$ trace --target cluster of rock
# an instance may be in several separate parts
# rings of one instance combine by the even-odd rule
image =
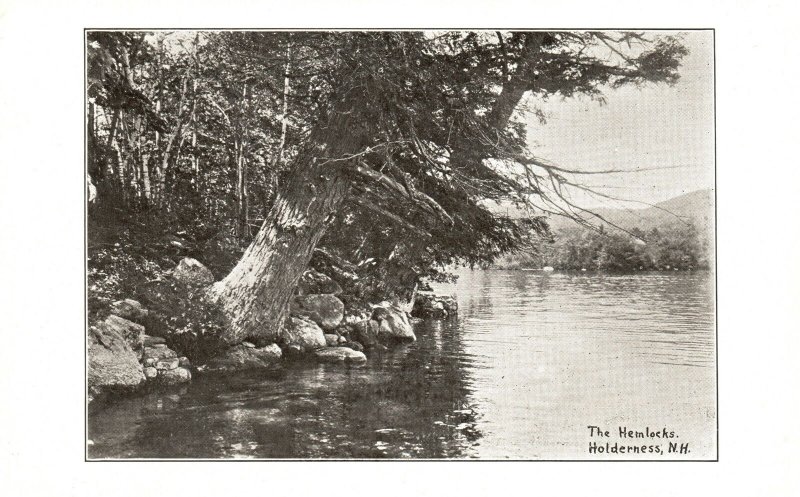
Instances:
[[[416,340],[411,321],[413,319],[400,304],[384,301],[372,306],[368,313],[362,316],[344,316],[345,306],[337,296],[341,291],[341,287],[328,276],[313,270],[307,270],[298,284],[298,295],[294,297],[290,310],[291,316],[283,336],[284,349],[299,353],[311,351],[316,358],[323,361],[358,361],[367,359],[361,351],[373,348],[385,348],[387,343],[412,341]],[[350,349],[354,352],[339,349]]]
[[[179,282],[191,286],[204,286],[209,285],[214,282],[214,277],[212,272],[204,265],[195,259],[187,257],[181,260],[172,272],[172,277]]]
[[[142,363],[144,368],[143,372],[147,379],[165,385],[171,385],[183,383],[191,380],[191,365],[187,357],[178,357],[177,353],[172,349],[168,348],[164,338],[145,336],[144,351]]]
[[[260,344],[244,342],[223,351],[200,369],[225,371],[272,366],[284,358],[311,357],[324,362],[347,362],[356,363],[366,361],[365,349],[384,348],[387,343],[416,340],[412,325],[413,316],[420,318],[443,318],[455,316],[458,306],[454,297],[438,296],[432,292],[421,292],[417,294],[411,315],[400,305],[385,301],[372,306],[367,315],[345,319],[345,305],[339,297],[343,290],[339,283],[323,273],[309,268],[300,278],[296,293],[290,304],[289,316],[279,334],[278,343]],[[186,285],[207,285],[213,282],[213,274],[198,261],[187,258],[180,262],[173,272],[173,277]]]
[[[321,362],[362,363],[367,360],[364,350],[385,348],[388,343],[417,340],[411,322],[419,318],[447,318],[457,314],[458,305],[454,298],[421,291],[416,296],[411,315],[398,303],[384,302],[372,306],[365,315],[345,317],[345,306],[338,296],[343,292],[341,286],[328,276],[312,269],[305,272],[299,281],[297,292],[290,304],[289,315],[275,343],[253,343],[245,341],[226,349],[197,369],[201,371],[236,371],[245,369],[274,367],[284,358],[310,357]],[[192,367],[189,360],[168,347],[164,338],[146,335],[146,325],[149,312],[136,300],[127,299],[113,303],[108,318],[89,328],[89,398],[102,393],[134,390],[148,383],[159,385],[174,385],[192,380]],[[211,271],[195,259],[183,258],[171,275],[182,284],[198,287],[209,285],[215,280]]]
[[[280,362],[283,354],[280,348],[277,344],[269,344],[265,346],[259,347],[252,343],[248,342],[243,342],[228,348],[213,358],[204,365],[200,369],[204,371],[218,371],[223,372],[259,368],[269,368]]]
[[[321,362],[337,362],[358,363],[365,362],[367,358],[363,351],[364,347],[346,333],[342,333],[341,325],[344,319],[345,305],[337,296],[343,292],[341,286],[329,277],[314,270],[307,270],[298,283],[297,295],[293,299],[290,305],[290,315],[281,334],[281,345],[289,356],[307,355]]]
[[[398,305],[388,302],[382,302],[374,306],[368,319],[345,324],[343,328],[353,337],[367,348],[381,347],[387,343],[402,341],[415,341],[416,339],[408,314]]]
[[[192,378],[188,358],[177,356],[176,352],[168,348],[163,338],[147,336],[144,324],[149,314],[138,301],[126,299],[112,304],[111,313],[106,319],[89,328],[88,341],[88,384],[90,402],[97,396],[109,393],[121,393],[136,390],[149,382],[170,385],[186,382]]]
[[[458,311],[458,304],[456,299],[452,296],[440,295],[430,291],[418,291],[415,297],[413,308],[411,312],[412,316],[425,319],[444,319],[456,316]]]

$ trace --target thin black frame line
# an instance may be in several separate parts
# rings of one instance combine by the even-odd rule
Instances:
[[[168,31],[194,31],[217,32],[330,32],[334,31],[341,32],[390,32],[449,31],[486,31],[505,30],[523,32],[535,32],[556,31],[565,32],[588,31],[645,31],[649,32],[702,31],[716,31],[714,27],[658,28],[604,27],[572,28],[537,28],[491,27],[430,27],[408,28],[360,28],[356,27],[322,28],[217,28],[200,27],[194,28],[188,28],[182,27],[178,28],[162,27],[140,28],[97,28],[85,27],[83,31],[110,32],[122,31],[129,32]]]
[[[717,90],[716,31],[712,30],[713,89],[713,112],[714,134],[714,252],[715,256],[714,265],[715,269],[714,274],[715,336],[715,369],[716,391],[716,405],[715,409],[716,423],[716,461],[719,461],[720,422],[719,419],[719,330],[718,273],[718,210],[717,187]]]
[[[84,217],[84,310],[84,329],[83,334],[84,352],[84,442],[84,460],[90,462],[88,444],[89,439],[88,428],[89,419],[88,404],[88,353],[89,349],[88,330],[88,191],[88,186],[84,186],[84,203],[83,207]],[[88,53],[87,49],[88,31],[84,30],[83,43],[83,70],[84,74],[82,111],[84,115],[83,133],[84,139],[84,168],[82,180],[84,183],[88,177],[88,110],[87,106],[88,98]]]
[[[448,462],[572,462],[593,463],[616,462],[657,463],[687,463],[716,462],[720,461],[719,359],[718,220],[717,149],[717,91],[716,28],[544,28],[530,29],[496,28],[403,28],[369,29],[347,28],[340,29],[330,28],[296,29],[278,28],[274,29],[264,28],[83,28],[84,78],[82,104],[84,119],[83,129],[84,139],[84,168],[82,182],[86,180],[88,173],[88,118],[86,110],[88,78],[87,51],[87,36],[90,31],[251,31],[274,32],[297,31],[410,31],[443,30],[477,31],[502,29],[520,31],[581,31],[585,30],[606,31],[632,30],[651,31],[712,31],[713,89],[714,167],[714,253],[715,377],[716,403],[715,407],[716,431],[715,459],[609,459],[463,459],[438,458],[434,459],[410,459],[324,458],[314,459],[292,458],[220,459],[210,458],[104,458],[90,459],[88,453],[88,250],[88,192],[84,186],[84,398],[84,462],[263,462],[268,461],[291,462]]]
[[[139,458],[121,459],[90,459],[83,461],[89,463],[101,462],[108,463],[133,463],[168,462],[228,462],[232,463],[245,462],[301,462],[305,463],[348,462],[394,462],[409,463],[418,462],[422,463],[439,462],[473,463],[477,462],[494,463],[535,463],[539,462],[552,463],[682,463],[690,464],[697,463],[718,463],[718,459],[655,459],[651,460],[643,459],[599,459],[595,460],[583,459],[558,459],[554,460],[540,459],[472,459],[468,458],[454,459],[450,458],[430,459],[424,458],[394,459],[390,458],[382,459],[356,458],[343,459],[329,458],[311,458],[307,459],[287,458],[249,458],[245,459],[227,458],[216,459],[212,458],[175,458],[149,459]]]

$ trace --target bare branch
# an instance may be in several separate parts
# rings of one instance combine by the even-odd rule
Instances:
[[[353,197],[353,200],[358,204],[383,216],[387,217],[396,223],[424,237],[428,238],[432,237],[429,233],[410,223],[401,217],[394,214],[365,199],[358,197]]]
[[[360,163],[355,163],[352,168],[357,173],[362,176],[378,183],[393,192],[397,194],[410,199],[423,206],[427,210],[437,216],[450,225],[454,224],[452,217],[432,198],[409,185],[408,189],[390,177],[374,170]]]

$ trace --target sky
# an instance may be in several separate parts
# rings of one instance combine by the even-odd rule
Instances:
[[[700,189],[714,188],[714,127],[713,34],[709,31],[665,33],[680,35],[689,51],[679,71],[681,78],[673,87],[663,85],[605,91],[607,101],[604,105],[586,98],[568,100],[552,99],[544,103],[532,102],[548,114],[547,124],[542,125],[533,117],[528,118],[528,138],[533,154],[562,166],[583,171],[617,169],[655,169],[650,171],[584,176],[582,182],[602,193],[633,201],[655,203]],[[616,202],[575,192],[574,199],[583,207],[641,208],[647,205],[625,202]]]

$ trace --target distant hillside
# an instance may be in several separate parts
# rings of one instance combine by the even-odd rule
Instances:
[[[714,225],[714,190],[697,190],[656,204],[652,207],[641,209],[613,209],[607,208],[591,209],[591,211],[601,216],[609,222],[627,230],[637,228],[646,231],[663,226],[670,226],[674,224],[693,223],[700,231],[710,231]],[[559,216],[551,216],[549,220],[550,226],[554,231],[577,227],[576,223],[570,219]],[[523,217],[522,211],[511,209],[506,211],[513,217]],[[587,220],[593,224],[601,224],[600,220],[594,216],[586,215]]]
[[[701,231],[711,232],[714,225],[714,192],[710,188],[687,193],[642,209],[627,209],[599,208],[590,210],[612,223],[627,230],[638,228],[644,231],[648,231],[655,227],[670,226],[674,224],[692,223]],[[511,205],[489,204],[488,209],[497,214],[504,214],[514,218],[519,218],[527,216],[526,212]],[[555,231],[578,227],[577,223],[570,219],[560,216],[550,216],[548,221],[551,227]],[[592,224],[596,225],[601,224],[600,219],[587,214],[583,216]]]
[[[621,209],[601,208],[591,210],[613,224],[626,229],[638,228],[645,231],[658,227],[684,223],[693,223],[700,231],[706,231],[712,229],[714,224],[714,193],[712,189],[694,191],[656,204],[652,207],[641,209]],[[553,229],[559,229],[572,227],[576,225],[574,221],[561,217],[554,216],[550,220],[550,224]],[[587,216],[594,225],[600,223],[599,219]]]
[[[607,225],[603,233],[583,227],[569,219],[554,216],[549,222],[554,236],[551,242],[540,243],[535,249],[506,254],[497,261],[493,267],[503,269],[535,269],[549,266],[558,270],[590,270],[613,271],[708,269],[713,263],[714,194],[712,190],[701,190],[688,193],[643,209],[596,209],[595,212],[623,230],[616,229],[611,225]],[[504,212],[515,217],[523,217],[524,211]],[[627,232],[638,229],[643,232],[632,238]],[[589,220],[594,226],[601,223],[596,217]]]

